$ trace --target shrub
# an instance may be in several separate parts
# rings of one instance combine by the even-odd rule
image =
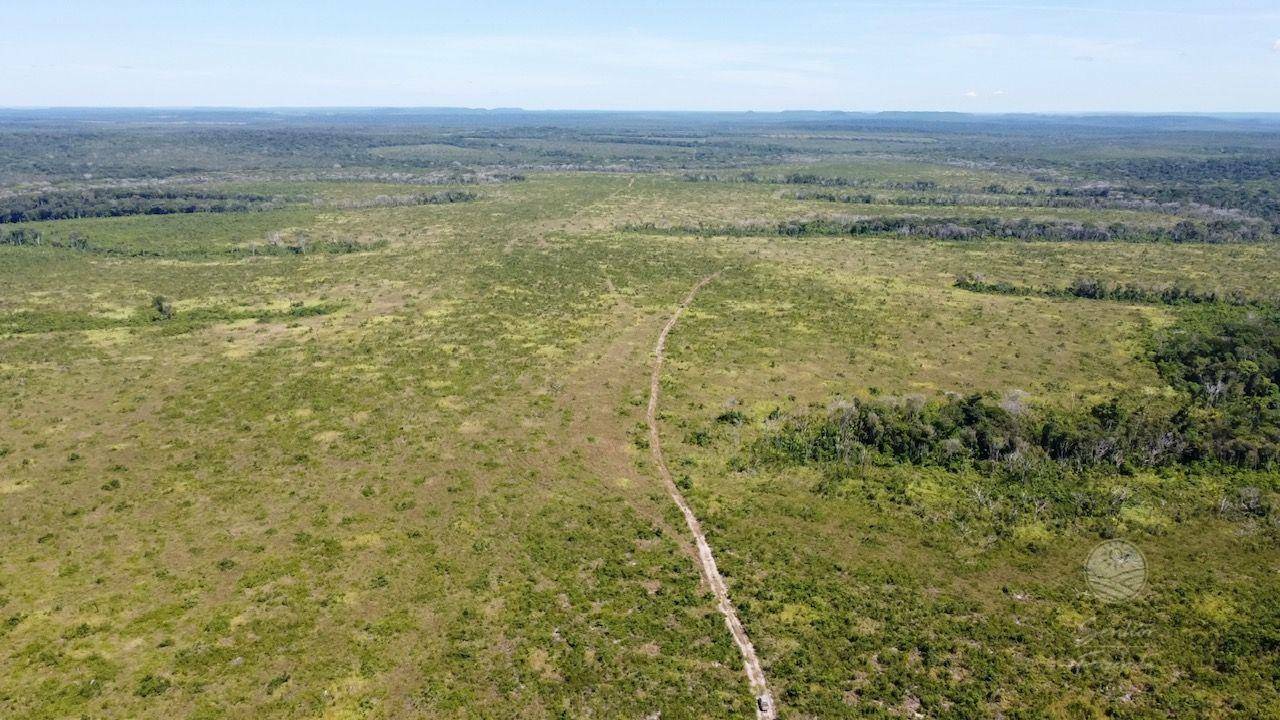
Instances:
[[[140,680],[134,694],[140,697],[148,697],[162,694],[168,690],[171,686],[171,682],[166,678],[150,674],[147,674]]]
[[[161,320],[168,320],[173,318],[175,314],[175,310],[171,301],[163,295],[155,295],[152,299],[152,308],[155,314],[155,318]]]

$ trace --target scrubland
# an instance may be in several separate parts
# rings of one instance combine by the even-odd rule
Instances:
[[[615,128],[394,131],[317,139],[299,131],[294,152],[276,155],[281,138],[154,131],[155,153],[129,158],[149,131],[128,129],[96,178],[83,178],[75,153],[112,153],[109,131],[66,130],[65,165],[33,155],[20,128],[3,136],[7,193],[28,209],[52,192],[64,215],[89,185],[177,188],[154,214],[139,199],[120,214],[2,223],[0,227],[0,429],[0,715],[16,718],[81,717],[743,717],[754,711],[742,664],[691,557],[690,539],[650,465],[644,417],[652,343],[675,305],[698,279],[720,270],[670,335],[659,418],[668,464],[700,517],[784,717],[1263,717],[1280,713],[1280,571],[1276,212],[1249,177],[1205,176],[1205,147],[1275,162],[1276,134],[1208,133],[1194,141],[1156,129],[1126,156],[1123,137],[1076,151],[1013,129],[1010,145],[911,124],[867,129]],[[1089,593],[1082,562],[1107,538],[1128,539],[1146,556],[1148,584],[1135,599],[1109,604]],[[989,228],[966,218],[1134,230],[1122,239],[848,230],[875,217]],[[1126,297],[1066,292],[1082,283],[1143,289]],[[1153,156],[1194,164],[1152,179]],[[850,203],[797,190],[871,195]]]

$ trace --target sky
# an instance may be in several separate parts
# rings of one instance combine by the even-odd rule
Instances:
[[[603,0],[420,2],[293,0],[151,1],[3,0],[7,29],[0,37],[0,106],[400,106],[519,107],[531,109],[680,110],[933,110],[980,112],[1280,112],[1280,0],[1154,1],[1041,0],[1030,2],[900,2]]]

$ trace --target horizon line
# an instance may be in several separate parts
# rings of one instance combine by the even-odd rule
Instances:
[[[1227,115],[1280,116],[1280,110],[1245,110],[1231,109],[1209,110],[1128,110],[1118,109],[985,111],[930,109],[889,109],[863,110],[811,108],[764,109],[740,108],[696,109],[666,108],[621,109],[580,107],[528,108],[513,106],[480,107],[459,105],[0,105],[0,111],[130,110],[135,111],[435,111],[458,111],[482,113],[604,113],[631,114],[654,113],[717,114],[754,114],[769,115],[793,113],[868,115],[897,114],[929,114],[975,116],[1163,116],[1210,117]]]

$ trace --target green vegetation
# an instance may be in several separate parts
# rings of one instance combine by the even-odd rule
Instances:
[[[1038,221],[1027,218],[1005,219],[994,217],[932,217],[910,215],[868,218],[854,217],[824,217],[789,220],[776,223],[742,223],[720,226],[659,226],[651,223],[625,226],[625,230],[637,232],[733,236],[773,234],[792,237],[816,235],[885,235],[916,236],[944,240],[1007,239],[1049,241],[1071,241],[1224,242],[1255,241],[1271,237],[1240,221],[1215,221],[1207,226],[1185,219],[1171,228],[1157,227],[1137,228],[1118,222],[1103,227],[1090,223]]]
[[[85,217],[110,217],[141,214],[152,215],[205,212],[242,212],[273,207],[282,201],[265,195],[212,193],[189,190],[181,191],[150,188],[126,189],[95,188],[81,191],[60,191],[13,196],[0,200],[0,223],[12,223]]]
[[[956,279],[955,286],[970,291],[1026,296],[1037,295],[1048,297],[1067,297],[1128,302],[1171,304],[1225,304],[1237,306],[1277,307],[1276,300],[1260,300],[1247,297],[1239,290],[1222,292],[1175,285],[1156,287],[1106,281],[1093,278],[1077,278],[1065,287],[1051,287],[1039,288],[1015,285],[1006,281],[988,282],[981,274],[965,274]]]
[[[1171,470],[1155,488],[1158,494],[1184,486],[1189,475],[1214,474],[1241,479],[1221,466],[1232,466],[1272,473],[1280,461],[1280,322],[1274,315],[1196,319],[1161,331],[1152,356],[1163,378],[1183,393],[1175,398],[1113,397],[1076,411],[1030,407],[1016,392],[997,402],[980,394],[929,401],[920,396],[838,403],[829,413],[786,419],[752,443],[739,470],[761,465],[814,464],[824,470],[816,490],[823,494],[839,492],[845,482],[858,477],[866,465],[908,463],[983,478],[971,511],[979,516],[979,506],[1003,505],[992,532],[1011,533],[1018,517],[1039,516],[1061,522],[1084,518],[1113,521],[1120,508],[1110,490],[1111,474],[1130,475],[1152,469]],[[1266,518],[1271,509],[1257,488],[1232,488],[1252,498],[1248,510]],[[741,425],[746,419],[739,412],[718,415],[717,421]]]
[[[1280,132],[1186,119],[931,119],[927,117],[385,114],[288,117],[197,111],[181,121],[12,112],[0,121],[0,205],[23,213],[0,234],[0,521],[7,530],[0,570],[0,716],[18,718],[748,717],[754,705],[736,649],[692,558],[684,523],[652,469],[645,416],[652,345],[675,305],[696,281],[717,271],[668,338],[658,422],[667,463],[702,524],[784,717],[1274,717],[1280,658],[1280,313],[1280,250],[1269,195]],[[1119,537],[1142,549],[1150,574],[1138,597],[1109,604],[1091,594],[1081,566],[1093,547]]]

